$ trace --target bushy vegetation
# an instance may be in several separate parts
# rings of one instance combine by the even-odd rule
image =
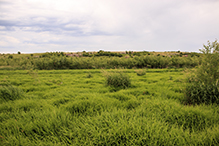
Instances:
[[[98,51],[95,55],[94,53],[94,56],[109,56],[110,57],[111,56],[122,57],[123,55],[119,53],[107,52],[106,52],[102,50]]]
[[[146,75],[146,70],[142,69],[138,69],[140,70],[135,70],[135,71],[139,77],[140,76]]]
[[[111,86],[117,89],[121,89],[119,88],[123,89],[127,88],[131,86],[131,80],[129,76],[121,71],[116,71],[118,72],[104,72],[104,76],[106,77],[106,84],[109,86]]]
[[[21,89],[24,93],[24,97],[14,100],[5,100],[0,103],[0,145],[20,145],[24,146],[35,145],[134,145],[212,145],[219,145],[219,107],[216,105],[206,105],[188,106],[181,103],[183,99],[182,85],[185,81],[183,69],[148,69],[146,76],[137,76],[135,69],[123,69],[123,74],[128,75],[132,81],[132,85],[128,88],[118,90],[115,92],[111,92],[109,87],[105,85],[105,78],[101,70],[37,70],[37,76],[33,75],[35,71],[18,70],[14,71],[6,70],[0,70],[0,85],[10,84],[14,87]],[[88,73],[92,74],[92,78],[86,78]],[[105,72],[113,73],[111,69]]]
[[[155,52],[154,54],[147,52],[126,52],[129,54],[124,54],[109,52],[100,51],[96,53],[89,52],[85,52],[76,54],[67,54],[63,52],[56,52],[36,54],[8,54],[0,55],[0,67],[3,68],[10,67],[16,69],[32,69],[44,70],[59,69],[98,69],[105,68],[103,69],[125,68],[129,68],[127,69],[136,68],[171,68],[194,67],[201,63],[201,56],[194,55],[188,52],[187,55],[182,54],[181,56],[177,53],[157,55]]]
[[[219,104],[219,53],[219,44],[216,39],[216,41],[212,42],[212,43],[208,41],[208,45],[204,45],[204,48],[200,50],[204,55],[202,63],[191,75],[190,74],[187,80],[187,85],[185,89],[185,102],[188,104],[198,104],[202,103],[209,104],[215,103]]]
[[[219,88],[218,84],[219,78],[219,46],[217,41],[204,46],[200,53],[172,52],[140,52],[126,51],[126,53],[98,51],[100,52],[93,52],[71,53],[57,52],[33,54],[0,54],[0,145],[102,145],[219,145],[219,109],[218,105],[219,101]],[[184,67],[193,68],[188,78],[185,78]],[[196,106],[187,106],[191,104],[196,104]]]

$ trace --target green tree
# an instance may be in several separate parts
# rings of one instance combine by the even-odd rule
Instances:
[[[199,50],[204,54],[203,59],[201,64],[195,71],[192,75],[187,78],[187,82],[185,90],[185,102],[188,104],[197,104],[204,103],[208,104],[215,103],[219,104],[219,83],[218,85],[219,77],[219,44],[217,40],[213,41],[215,42],[210,42],[209,40],[207,45],[203,45],[203,48]]]

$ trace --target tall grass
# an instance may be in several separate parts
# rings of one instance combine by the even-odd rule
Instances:
[[[135,71],[139,77],[140,76],[146,75],[146,70],[140,69],[139,70],[135,70]]]
[[[1,101],[6,101],[20,99],[23,97],[23,93],[22,90],[14,86],[10,85],[2,85],[4,86],[0,86],[0,97]]]
[[[175,70],[147,69],[147,76],[138,76],[133,68],[130,70],[122,70],[124,75],[128,75],[131,80],[131,87],[111,92],[109,87],[105,86],[106,79],[101,70],[62,70],[38,71],[37,78],[41,81],[36,84],[33,76],[27,75],[27,71],[0,71],[1,76],[0,83],[2,86],[6,79],[15,87],[23,90],[22,98],[5,102],[0,102],[0,145],[52,145],[148,145],[219,145],[219,109],[217,105],[206,105],[202,104],[195,106],[188,106],[181,103],[183,96],[180,85],[185,82],[183,70]],[[59,80],[61,77],[63,84],[58,84],[54,80]],[[118,73],[117,71],[107,70],[109,74]],[[88,73],[92,74],[92,78],[86,78]],[[171,75],[172,79],[168,79]]]
[[[111,86],[117,89],[123,89],[127,88],[131,86],[131,80],[129,76],[121,71],[116,71],[118,72],[104,72],[104,76],[106,77],[106,84],[109,86]]]

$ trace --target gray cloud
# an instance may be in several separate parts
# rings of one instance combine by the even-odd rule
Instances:
[[[36,1],[16,0],[18,1],[6,0],[0,0],[0,44],[1,52],[17,52],[17,50],[29,52],[36,52],[43,51],[43,47],[51,51],[59,49],[66,49],[62,51],[78,51],[85,50],[89,51],[108,50],[122,50],[120,51],[130,50],[143,51],[141,50],[156,51],[180,50],[183,51],[197,51],[208,40],[214,41],[214,39],[218,37],[219,31],[218,27],[219,21],[217,18],[219,14],[218,5],[219,7],[219,1],[215,0],[211,0],[207,1],[203,0],[198,1],[192,0],[179,1],[171,0],[162,1],[140,0],[137,2],[133,0],[128,1],[124,0],[82,0],[77,2],[68,0],[53,1],[49,0],[45,1],[40,0]],[[8,48],[14,48],[9,50]]]

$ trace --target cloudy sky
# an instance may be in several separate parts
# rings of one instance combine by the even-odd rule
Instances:
[[[94,51],[104,50],[105,51],[177,51],[198,52],[202,45],[207,43],[207,40],[214,41],[216,38],[219,39],[219,0],[0,0],[0,53],[16,53],[19,51],[23,53],[52,52],[58,51],[69,52]]]

